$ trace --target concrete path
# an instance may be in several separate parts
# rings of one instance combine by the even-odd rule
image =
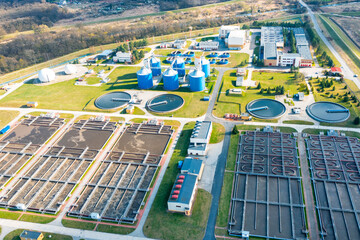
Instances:
[[[319,238],[318,223],[317,219],[316,212],[312,190],[309,167],[308,162],[305,142],[303,137],[299,133],[298,138],[298,147],[300,158],[300,163],[303,187],[304,198],[306,206],[306,212],[309,231],[309,235],[310,239],[314,239],[314,240]]]

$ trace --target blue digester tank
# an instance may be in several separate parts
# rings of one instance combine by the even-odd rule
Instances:
[[[153,76],[157,76],[161,75],[161,63],[160,59],[155,57],[151,57],[150,62],[150,66],[152,73]]]
[[[189,74],[190,90],[193,91],[203,91],[205,88],[205,74],[203,71],[196,69],[194,70],[192,70]]]
[[[151,70],[149,68],[143,67],[137,73],[138,85],[140,89],[148,89],[152,87],[153,87],[153,83],[152,74]]]
[[[179,88],[179,85],[178,72],[171,68],[168,68],[168,69],[164,71],[163,75],[164,89],[167,90],[175,90]]]
[[[175,59],[173,66],[174,70],[176,70],[177,71],[179,76],[185,76],[185,62],[183,58],[182,58],[179,57]]]
[[[207,78],[210,74],[210,63],[206,58],[202,57],[201,60],[201,66],[202,70],[205,74],[205,78]]]

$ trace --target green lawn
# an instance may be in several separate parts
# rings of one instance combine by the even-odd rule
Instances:
[[[75,220],[62,219],[62,221],[61,222],[64,227],[77,228],[77,229],[90,230],[94,230],[95,226],[96,226],[96,222],[93,223],[89,222],[73,221]]]
[[[210,140],[210,144],[217,143],[223,141],[225,134],[225,127],[221,124],[213,122],[213,124],[212,122],[213,128]]]
[[[183,160],[187,155],[187,150],[191,134],[195,123],[192,122],[185,125],[179,138],[165,174],[158,191],[143,229],[144,233],[147,237],[159,239],[181,240],[184,239],[202,239],[204,235],[211,203],[211,194],[201,189],[198,190],[192,214],[190,217],[181,214],[169,213],[167,211],[167,201],[178,172],[177,165],[178,161]]]
[[[46,217],[35,215],[27,214],[23,214],[20,218],[19,220],[21,221],[30,222],[39,223],[44,224],[49,223],[55,220],[55,218],[51,217]]]
[[[97,227],[96,231],[103,232],[118,234],[126,235],[129,234],[135,230],[135,228],[131,228],[115,226],[102,224],[99,224]]]
[[[282,122],[285,124],[290,124],[305,125],[314,125],[314,123],[309,121],[299,120],[286,120]]]
[[[19,112],[17,111],[11,111],[1,110],[0,113],[0,130],[8,124],[12,120],[17,116],[19,115]]]
[[[359,18],[360,14],[360,11],[356,11],[354,12],[350,12],[336,13],[338,14],[348,16],[358,16]]]
[[[44,236],[43,240],[72,240],[73,238],[71,236],[58,234],[52,233],[44,233],[43,231]],[[20,234],[25,230],[23,229],[19,229],[15,230],[6,235],[3,240],[20,240]]]
[[[83,65],[89,69],[87,70],[93,69],[95,73],[99,73],[102,70],[106,71],[104,72],[107,73],[113,69],[115,67],[111,66],[106,66],[94,64],[89,65],[91,64],[87,65]]]
[[[20,212],[6,211],[0,211],[0,218],[6,219],[17,220],[21,214]]]
[[[214,115],[218,117],[223,117],[227,113],[239,114],[246,111],[245,108],[248,103],[253,100],[260,98],[269,98],[274,99],[275,97],[274,91],[270,94],[265,93],[261,94],[259,89],[255,88],[235,87],[236,77],[236,70],[230,70],[225,72],[220,89],[220,93],[218,97],[216,105],[214,109]],[[285,93],[293,94],[297,92],[301,83],[305,84],[305,81],[297,80],[294,79],[294,74],[292,73],[259,72],[255,70],[252,74],[252,80],[256,81],[257,83],[261,83],[261,88],[266,88],[270,87],[273,88],[279,85],[285,86]],[[227,95],[227,91],[234,88],[240,88],[246,91],[244,96],[231,96]]]
[[[91,77],[86,78],[86,81],[88,85],[92,85],[100,83],[101,79],[101,78],[95,76],[91,76]]]
[[[320,134],[320,132],[322,132],[326,134],[328,130],[329,129],[314,129],[308,128],[301,131],[304,133],[316,135]],[[347,131],[336,131],[339,133],[345,133],[346,136],[359,138],[360,140],[360,134],[359,132]]]
[[[349,98],[352,96],[347,94],[351,90],[345,88],[347,84],[337,81],[333,80],[333,85],[335,88],[334,92],[332,87],[326,88],[325,87],[323,93],[319,85],[318,79],[313,79],[309,81],[313,88],[313,92],[315,101],[328,101],[338,103],[349,109],[351,116],[347,121],[340,123],[321,123],[321,125],[329,126],[352,127],[358,128],[359,126],[353,124],[355,117],[360,115],[360,107],[356,106],[359,104],[350,100],[344,103],[343,98],[346,93]]]

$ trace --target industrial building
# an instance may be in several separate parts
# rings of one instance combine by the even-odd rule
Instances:
[[[96,60],[105,60],[110,58],[113,52],[113,50],[104,50],[104,51],[96,56]]]
[[[244,47],[246,43],[247,35],[247,31],[243,30],[233,30],[232,32],[231,30],[228,36],[225,40],[225,42],[228,48],[231,49],[238,50]]]
[[[211,40],[207,41],[199,42],[196,47],[196,49],[201,50],[207,51],[218,50],[219,46],[219,42],[215,41],[212,41]]]
[[[313,62],[312,56],[309,48],[309,44],[306,38],[304,30],[302,28],[298,28],[292,29],[294,34],[296,43],[297,53],[287,53],[282,50],[284,43],[282,27],[261,27],[261,45],[263,48],[263,57],[265,66],[276,66],[287,67],[291,66],[298,67],[311,67]]]
[[[176,40],[173,42],[164,42],[159,45],[160,48],[173,48],[180,49],[185,47],[186,45],[186,41],[184,40]]]
[[[220,39],[224,39],[228,37],[228,35],[231,31],[240,30],[240,27],[238,26],[221,26],[220,30],[219,31],[219,37]]]
[[[25,230],[20,234],[20,239],[23,240],[42,240],[44,237],[44,235],[40,232]]]
[[[198,159],[190,158],[192,157],[187,157],[183,162],[181,169],[181,173],[177,177],[171,192],[168,202],[168,211],[172,212],[176,212],[183,213],[188,216],[191,215],[192,208],[194,203],[198,182],[201,178],[203,172],[204,166],[203,161]]]
[[[192,134],[190,138],[190,143],[188,149],[188,154],[191,155],[198,155],[205,156],[208,148],[208,144],[211,136],[212,130],[212,122],[210,121],[197,121],[193,130]]]
[[[131,52],[117,52],[115,56],[113,57],[113,61],[116,63],[131,63],[132,61],[132,56]]]
[[[198,180],[201,180],[201,178],[204,168],[204,164],[202,160],[193,158],[191,157],[186,157],[183,162],[181,169],[181,174],[187,174],[194,175],[198,176]]]
[[[266,43],[275,43],[276,45],[276,47],[284,47],[284,44],[283,31],[282,27],[270,27],[264,26],[262,27],[261,28],[261,46],[264,47]]]

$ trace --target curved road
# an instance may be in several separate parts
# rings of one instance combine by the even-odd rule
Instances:
[[[354,73],[349,67],[344,60],[331,44],[324,35],[318,23],[314,13],[309,7],[308,5],[301,0],[299,0],[299,3],[306,8],[313,24],[316,31],[322,40],[330,50],[335,57],[339,62],[341,64],[344,77],[351,80],[360,88],[360,82],[358,78],[354,77]]]

